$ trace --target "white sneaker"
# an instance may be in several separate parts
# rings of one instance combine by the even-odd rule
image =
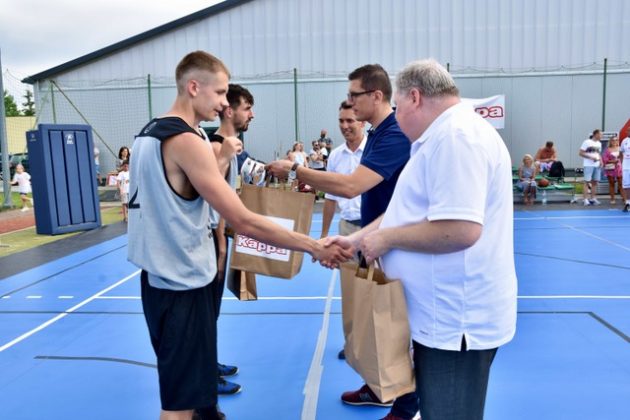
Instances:
[[[21,210],[21,212],[25,212],[29,210],[29,208],[27,207],[23,207]]]
[[[588,201],[590,200],[584,199],[584,206],[589,206],[592,204]]]
[[[597,198],[593,198],[595,199],[591,200],[591,204],[594,205],[600,205],[601,203]]]

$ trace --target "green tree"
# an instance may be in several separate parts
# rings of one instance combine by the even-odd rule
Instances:
[[[23,95],[24,100],[26,101],[22,103],[23,109],[22,113],[26,116],[34,116],[35,114],[35,104],[33,101],[33,93],[29,90],[27,88],[25,95]]]
[[[20,114],[17,105],[13,96],[9,94],[7,90],[4,90],[4,97],[5,115],[8,116],[19,116]]]

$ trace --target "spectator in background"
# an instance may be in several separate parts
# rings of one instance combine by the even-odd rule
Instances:
[[[116,177],[122,208],[123,219],[126,224],[128,220],[129,182],[129,168],[128,161],[124,160],[121,165],[119,172]]]
[[[332,151],[333,142],[331,138],[327,136],[327,131],[326,129],[322,129],[320,133],[320,146],[323,141],[326,152],[326,156],[330,156],[330,155]]]
[[[98,186],[101,186],[102,182],[102,179],[100,169],[100,151],[98,147],[94,144],[93,152],[94,156],[94,161],[96,176],[98,182]]]
[[[295,142],[292,148],[292,151],[293,161],[298,163],[300,166],[304,166],[307,167],[308,165],[308,157],[306,153],[304,152],[304,148],[303,143],[299,142]]]
[[[557,152],[554,146],[553,141],[547,141],[544,147],[539,148],[535,155],[534,159],[539,171],[542,172],[549,171],[552,165],[557,159]]]
[[[531,155],[526,153],[523,158],[518,171],[519,180],[516,187],[523,192],[524,202],[525,205],[532,205],[536,196],[536,183],[535,178],[537,174],[537,168]]]
[[[319,171],[325,171],[325,164],[324,155],[322,149],[318,140],[314,140],[312,143],[312,148],[309,154],[309,168]]]
[[[130,159],[130,152],[128,147],[126,146],[122,146],[119,150],[117,162],[117,171],[120,171],[125,161],[128,163]]]
[[[620,155],[622,163],[622,185],[625,199],[625,203],[623,208],[623,212],[630,212],[630,127],[627,132],[627,136],[622,142],[620,148]]]
[[[319,142],[320,151],[322,155],[325,169],[327,168],[327,164],[329,153],[328,149],[326,147],[326,143],[325,141],[320,139]]]
[[[598,183],[601,178],[601,154],[602,146],[601,141],[602,135],[601,130],[596,129],[589,138],[584,141],[580,147],[579,154],[583,158],[584,176],[584,206],[597,205],[601,204],[596,197],[597,193],[597,187]]]
[[[21,211],[24,212],[29,210],[28,203],[33,203],[32,199],[28,195],[31,191],[31,177],[29,173],[25,172],[22,164],[17,164],[16,169],[11,185],[18,185],[18,190],[22,203],[22,207]]]
[[[607,177],[609,185],[610,203],[612,205],[616,204],[615,195],[615,188],[618,188],[623,201],[625,202],[625,194],[622,187],[622,175],[621,156],[619,141],[619,137],[615,136],[610,139],[607,148],[602,155],[602,159],[604,174]]]

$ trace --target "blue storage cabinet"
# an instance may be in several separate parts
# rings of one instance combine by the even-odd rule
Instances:
[[[80,125],[40,124],[36,130],[26,132],[27,140],[37,233],[54,235],[83,230],[93,229],[101,226],[100,208],[94,163],[92,131],[89,125]]]

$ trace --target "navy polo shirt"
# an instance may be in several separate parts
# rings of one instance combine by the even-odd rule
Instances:
[[[360,164],[383,176],[383,181],[361,195],[361,211],[362,227],[369,224],[385,212],[391,198],[399,176],[410,156],[410,142],[400,129],[396,120],[394,111],[374,129],[369,131],[367,140]]]

